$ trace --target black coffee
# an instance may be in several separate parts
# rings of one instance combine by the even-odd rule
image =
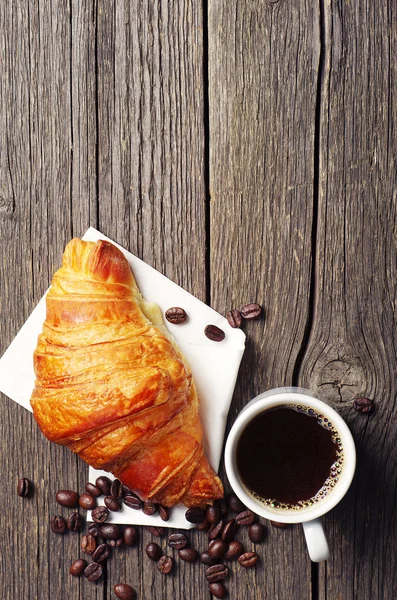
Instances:
[[[289,405],[266,410],[256,416],[250,421],[241,434],[237,444],[236,455],[237,467],[241,480],[249,491],[259,500],[270,506],[288,509],[309,506],[325,497],[336,483],[340,474],[343,457],[341,441],[335,428],[327,418],[310,408],[299,405]]]

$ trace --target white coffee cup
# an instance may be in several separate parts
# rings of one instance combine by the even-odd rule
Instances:
[[[299,388],[288,387],[274,389],[261,394],[249,402],[240,413],[232,427],[227,439],[225,450],[225,465],[228,478],[235,493],[246,506],[257,514],[267,519],[283,523],[302,523],[310,557],[313,562],[320,562],[326,560],[329,556],[329,549],[320,518],[337,505],[346,493],[354,476],[356,457],[355,445],[349,429],[343,419],[328,405],[313,396],[310,391]],[[311,506],[294,509],[282,509],[266,505],[252,495],[242,482],[239,475],[236,462],[236,450],[240,435],[250,421],[258,414],[271,408],[289,405],[301,405],[314,410],[330,420],[339,434],[343,450],[343,467],[336,483],[327,496]]]

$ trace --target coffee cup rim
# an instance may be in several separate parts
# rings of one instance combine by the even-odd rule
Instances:
[[[356,452],[353,437],[347,425],[341,416],[329,405],[315,397],[312,392],[301,388],[279,388],[265,392],[257,396],[244,407],[237,417],[228,435],[225,448],[225,468],[231,486],[238,497],[246,506],[257,514],[267,519],[285,523],[301,523],[313,520],[325,514],[334,508],[341,500],[349,489],[354,475],[356,462]],[[265,506],[251,496],[245,489],[238,475],[235,457],[236,446],[241,433],[245,426],[259,413],[268,408],[288,404],[300,404],[310,407],[331,418],[342,439],[344,455],[344,462],[341,477],[327,498],[323,499],[312,507],[299,509],[296,513],[285,513],[278,509]]]

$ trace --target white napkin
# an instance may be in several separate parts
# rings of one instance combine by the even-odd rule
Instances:
[[[226,421],[245,344],[245,335],[241,330],[231,328],[225,318],[151,267],[116,244],[128,259],[138,286],[145,300],[157,303],[163,313],[172,306],[182,306],[188,315],[188,320],[183,325],[172,325],[165,320],[165,324],[188,362],[194,377],[200,400],[200,417],[204,431],[204,447],[208,458],[214,469],[218,471],[222,448]],[[0,360],[0,391],[27,409],[31,411],[30,398],[34,386],[33,353],[46,316],[45,295],[34,310]],[[122,512],[112,513],[112,522],[148,525],[162,524],[168,527],[187,528],[192,526],[184,518],[185,508],[180,505],[171,510],[171,519],[165,524],[158,516],[147,516],[141,512],[123,506]],[[204,334],[204,327],[209,324],[213,324],[221,328],[226,334],[225,339],[219,343],[208,340]],[[115,243],[95,229],[90,227],[84,235],[83,240],[94,241],[104,239]],[[89,467],[89,480],[93,482],[99,474],[106,474]]]

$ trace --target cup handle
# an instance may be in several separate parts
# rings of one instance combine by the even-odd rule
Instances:
[[[328,544],[320,518],[302,523],[310,558],[314,562],[321,562],[329,559],[330,553]]]

